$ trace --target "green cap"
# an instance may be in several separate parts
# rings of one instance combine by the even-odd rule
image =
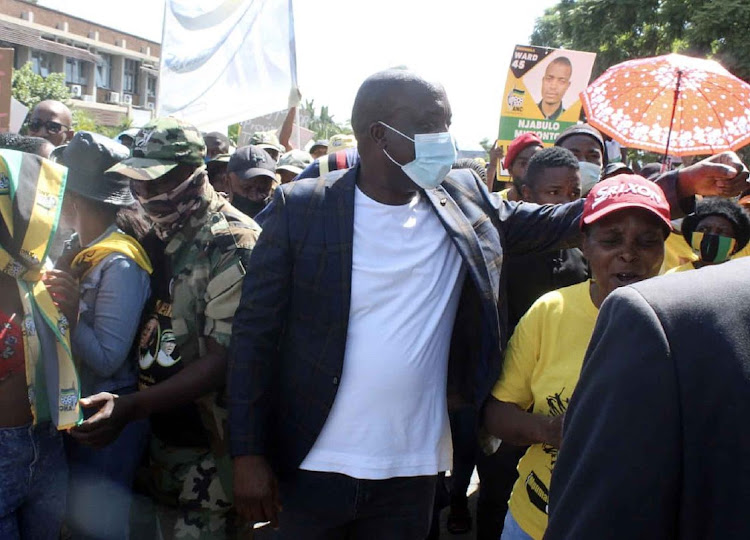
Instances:
[[[283,152],[285,149],[281,145],[279,140],[274,131],[267,132],[255,132],[251,137],[249,144],[255,146],[265,149],[271,149]]]
[[[206,148],[200,131],[192,125],[173,117],[166,117],[153,120],[141,128],[135,138],[131,157],[110,168],[107,172],[118,173],[133,179],[143,181],[153,180],[163,176],[179,164],[188,164],[198,166],[203,164]]]

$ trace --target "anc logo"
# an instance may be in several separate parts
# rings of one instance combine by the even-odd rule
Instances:
[[[61,389],[60,396],[59,410],[62,412],[65,411],[74,411],[78,401],[78,393],[75,387]]]

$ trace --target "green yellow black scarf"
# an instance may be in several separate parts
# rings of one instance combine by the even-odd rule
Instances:
[[[34,155],[8,150],[0,150],[0,270],[15,278],[24,309],[23,332],[26,373],[30,404],[35,423],[50,421],[62,431],[79,423],[82,417],[79,405],[80,387],[71,352],[68,321],[55,305],[41,278],[45,259],[58,224],[67,176],[66,168]]]

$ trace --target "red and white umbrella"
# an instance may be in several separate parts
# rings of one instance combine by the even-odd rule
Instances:
[[[662,56],[628,61],[612,66],[580,94],[588,122],[625,146],[665,154],[684,155],[714,154],[729,150],[736,150],[750,143],[750,85],[733,75],[715,61],[672,54]]]

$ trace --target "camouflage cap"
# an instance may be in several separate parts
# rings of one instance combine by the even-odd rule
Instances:
[[[282,152],[285,150],[281,145],[279,139],[273,131],[268,132],[255,132],[251,137],[249,145],[257,146],[264,149],[273,149]]]
[[[153,180],[163,176],[179,164],[202,165],[206,154],[206,148],[200,131],[192,125],[176,118],[169,117],[155,119],[141,128],[135,138],[131,157],[110,168],[107,172],[118,173],[133,179],[144,181]]]
[[[312,163],[313,159],[311,155],[307,152],[294,149],[282,155],[276,167],[277,171],[282,170],[286,170],[299,175],[306,167]]]

